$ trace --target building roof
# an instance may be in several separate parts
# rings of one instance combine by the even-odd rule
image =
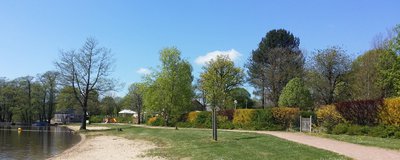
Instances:
[[[121,110],[120,112],[117,113],[122,114],[136,114],[137,112],[127,109],[123,109],[125,110]]]

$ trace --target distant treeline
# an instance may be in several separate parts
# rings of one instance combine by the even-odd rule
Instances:
[[[270,30],[261,40],[257,48],[252,51],[244,68],[236,66],[229,57],[221,55],[212,60],[205,65],[201,74],[197,79],[193,77],[191,64],[185,59],[181,59],[181,52],[176,48],[165,48],[160,53],[161,66],[150,74],[144,76],[142,81],[132,84],[127,95],[121,98],[109,96],[99,96],[112,89],[111,85],[107,86],[112,79],[105,79],[109,74],[110,63],[100,63],[108,59],[110,50],[103,48],[97,48],[97,42],[90,38],[79,51],[63,52],[56,71],[50,71],[35,77],[28,76],[9,80],[5,78],[0,78],[0,122],[20,121],[29,123],[33,121],[50,121],[55,111],[60,112],[73,110],[77,113],[87,112],[91,115],[108,115],[115,114],[123,108],[128,108],[136,111],[159,114],[164,118],[166,124],[174,123],[183,114],[195,110],[244,108],[262,108],[283,106],[288,107],[297,107],[305,111],[314,111],[317,106],[353,100],[373,99],[400,96],[400,25],[396,25],[386,37],[375,38],[373,47],[355,59],[350,58],[350,53],[338,46],[333,46],[315,50],[308,59],[300,48],[300,38],[285,29]],[[251,98],[249,93],[243,86],[246,82],[255,88],[254,94],[258,98]],[[104,76],[97,79],[84,79],[88,74]],[[98,72],[87,70],[89,65],[98,67]],[[98,60],[98,64],[88,65],[91,60]],[[107,87],[98,87],[99,83]],[[97,51],[102,54],[91,54]]]

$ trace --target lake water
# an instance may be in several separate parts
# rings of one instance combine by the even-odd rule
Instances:
[[[76,144],[80,141],[80,136],[77,134],[75,134],[68,129],[64,127],[52,126],[43,127],[23,126],[0,126],[0,160],[7,159],[45,159],[60,153]],[[22,127],[22,132],[18,132],[18,127]]]

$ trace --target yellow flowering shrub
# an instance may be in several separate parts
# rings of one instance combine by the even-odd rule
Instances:
[[[197,117],[199,112],[193,111],[194,112],[189,112],[188,114],[187,121],[191,123],[194,123]]]
[[[289,128],[293,126],[291,125],[299,118],[300,110],[299,108],[281,107],[276,107],[271,109],[272,115],[275,121],[276,122],[280,124],[285,128]]]
[[[340,123],[345,122],[345,120],[338,111],[337,111],[335,106],[333,105],[324,105],[326,106],[321,106],[316,112],[318,123],[320,124],[328,130],[329,133],[333,128],[336,125]]]
[[[379,115],[380,122],[386,125],[391,125],[395,126],[400,127],[400,97],[395,97],[397,98],[388,98],[384,100],[384,102],[383,107],[382,105]]]
[[[160,126],[164,125],[164,121],[165,122],[163,118],[161,117],[151,117],[153,118],[149,118],[146,124],[148,125],[155,126]]]
[[[250,127],[252,122],[252,118],[255,112],[255,110],[253,109],[236,109],[234,113],[233,124],[238,128],[246,128]]]
[[[152,117],[147,120],[147,124],[150,125],[154,123],[157,119],[157,117]]]

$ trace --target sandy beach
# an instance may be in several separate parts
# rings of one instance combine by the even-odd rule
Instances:
[[[130,159],[151,160],[159,160],[164,158],[157,157],[153,157],[145,156],[149,150],[157,148],[157,146],[150,142],[142,140],[130,140],[125,138],[114,136],[95,136],[85,137],[85,135],[81,134],[82,140],[77,144],[71,148],[56,156],[48,159],[51,160],[70,160],[93,159],[111,159],[126,160]],[[89,130],[97,130],[108,129],[107,127],[88,127]],[[71,126],[67,127],[76,130],[80,127]]]

